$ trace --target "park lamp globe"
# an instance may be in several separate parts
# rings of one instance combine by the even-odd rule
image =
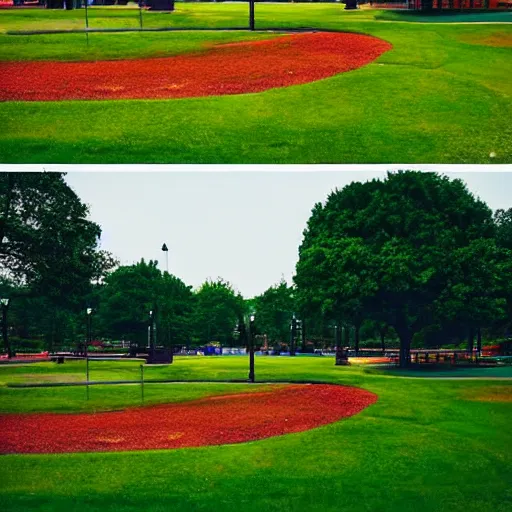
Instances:
[[[9,304],[9,298],[0,298],[0,304],[5,307],[7,307]]]
[[[87,315],[91,315],[92,313],[92,308],[88,308],[86,309]]]

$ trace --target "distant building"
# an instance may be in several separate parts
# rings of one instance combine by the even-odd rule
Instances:
[[[377,2],[373,1],[369,3],[375,8],[390,9],[396,9],[432,11],[449,11],[458,10],[456,11],[476,10],[480,11],[485,10],[502,10],[500,11],[512,10],[512,0],[404,0],[392,1]]]

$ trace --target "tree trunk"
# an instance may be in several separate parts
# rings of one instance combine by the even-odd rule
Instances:
[[[385,353],[385,348],[386,350],[385,343],[385,331],[384,329],[380,329],[381,347],[383,354]]]
[[[303,315],[302,322],[301,340],[302,348],[302,353],[305,353],[306,351],[306,322],[304,317]]]
[[[411,350],[412,333],[407,331],[403,332],[399,332],[400,342],[400,359],[399,364],[400,368],[406,368],[410,366],[411,360],[410,350]]]
[[[350,335],[349,328],[345,327],[344,332],[344,337],[345,339],[343,341],[344,346],[348,348],[350,347]]]
[[[474,328],[470,326],[468,334],[468,340],[467,351],[471,356],[473,352],[474,342],[474,334],[475,336]]]
[[[13,188],[14,188],[14,173],[8,173],[8,188],[5,201],[4,207],[4,211],[1,219],[0,220],[0,247],[3,242],[4,234],[5,236],[6,227],[11,205]]]
[[[12,352],[8,337],[7,313],[7,306],[3,305],[2,306],[2,335],[3,339],[4,347],[8,355],[9,360],[12,356]]]
[[[481,333],[481,329],[479,326],[477,329],[477,351],[480,356],[481,350],[481,344],[482,340]]]
[[[53,349],[55,341],[56,321],[56,308],[53,308],[52,313],[51,327],[51,331],[48,346],[48,351],[52,353]]]
[[[354,331],[354,341],[356,357],[358,356],[359,350],[359,344],[360,330],[361,324],[358,324],[354,326],[355,330]]]
[[[348,361],[343,349],[341,328],[339,326],[336,330],[336,338],[335,342],[336,344],[336,348],[335,365],[339,366],[340,365],[347,365]]]

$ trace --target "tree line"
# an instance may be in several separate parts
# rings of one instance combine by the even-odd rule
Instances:
[[[159,271],[156,260],[122,267],[113,255],[100,249],[101,228],[89,219],[89,209],[66,183],[62,173],[1,173],[0,178],[0,296],[10,295],[9,322],[11,336],[21,347],[41,343],[50,350],[75,343],[85,336],[85,310],[92,307],[95,337],[129,340],[141,345],[146,343],[149,310],[157,311],[157,343],[164,346],[197,346],[215,342],[225,346],[246,344],[244,318],[254,312],[261,343],[273,350],[289,349],[294,344],[308,352],[317,346],[334,345],[334,329],[344,332],[343,344],[357,350],[364,344],[383,348],[389,343],[400,345],[401,365],[409,364],[411,346],[441,346],[466,341],[470,350],[485,337],[507,335],[512,317],[512,209],[493,212],[484,202],[470,193],[463,182],[433,173],[402,171],[364,183],[354,182],[330,194],[325,202],[314,205],[299,248],[295,277],[290,285],[283,280],[253,299],[245,299],[224,279],[207,280],[196,290],[168,272]],[[292,316],[303,322],[300,331],[292,329]]]
[[[157,261],[141,261],[131,266],[121,266],[113,255],[100,249],[101,227],[89,219],[89,209],[66,183],[64,173],[0,173],[0,297],[9,297],[9,332],[20,348],[45,348],[51,351],[63,346],[73,346],[86,337],[86,308],[92,308],[94,337],[129,340],[141,345],[146,343],[149,311],[156,310],[158,325],[158,342],[166,346],[200,344],[215,341],[225,345],[235,343],[235,328],[244,314],[245,299],[224,279],[208,280],[196,291],[172,274],[159,271]]]

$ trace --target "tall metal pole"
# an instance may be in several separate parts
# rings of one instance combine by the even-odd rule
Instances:
[[[88,351],[88,347],[92,341],[91,328],[91,319],[92,309],[88,307],[87,312],[87,336],[85,349],[86,369],[86,392],[87,400],[89,400],[89,366]]]
[[[6,350],[7,350],[8,358],[12,358],[12,350],[9,341],[8,337],[7,314],[9,299],[1,299],[2,309],[2,331],[3,343]]]
[[[166,253],[166,269],[167,273],[169,272],[168,265],[168,248],[166,244],[164,243],[161,250]]]
[[[337,323],[334,328],[335,330],[335,351],[336,349],[335,358],[335,365],[340,365],[341,363],[340,351],[341,349],[340,344],[339,327]]]
[[[141,379],[140,377],[141,387],[141,401],[143,405],[144,403],[144,367],[142,363],[140,366],[140,373]]]
[[[253,0],[249,0],[249,29],[252,31],[256,30],[255,29],[255,1]]]
[[[142,2],[143,1],[139,0],[139,14],[140,28],[141,32],[143,30],[143,26],[142,9]]]
[[[290,351],[290,356],[295,356],[295,348],[296,328],[296,320],[295,315],[294,313],[291,321],[290,338],[290,348],[289,353]]]
[[[86,28],[85,33],[86,31],[86,35],[87,47],[89,44],[89,37],[88,30],[89,26],[88,17],[88,0],[84,0],[85,2],[85,22]]]
[[[153,327],[154,325],[153,320],[154,312],[152,309],[149,314],[150,318],[149,333],[150,354],[150,358],[151,362],[153,360],[154,350],[154,334]]]
[[[254,358],[254,325],[253,327],[254,320],[254,316],[251,315],[249,321],[248,333],[249,349],[249,381],[253,384],[255,381]]]

